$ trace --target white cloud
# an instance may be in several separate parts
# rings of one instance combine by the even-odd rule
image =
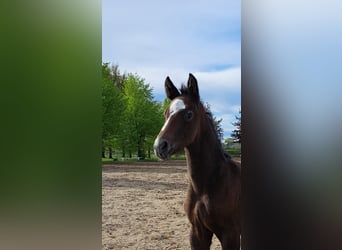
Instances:
[[[130,68],[136,65],[154,66],[161,65],[172,68],[176,67],[183,68],[193,71],[206,64],[207,65],[228,63],[236,65],[240,63],[240,14],[239,1],[175,1],[168,3],[157,1],[115,1],[103,0],[103,61],[116,61]]]
[[[191,0],[185,1],[177,0],[170,2],[148,0],[144,1],[120,0],[114,1],[104,0],[103,5],[102,23],[103,27],[102,48],[103,62],[117,63],[121,72],[128,72],[135,73],[144,78],[154,88],[154,95],[161,101],[164,97],[164,80],[168,75],[177,87],[186,82],[190,72],[194,74],[198,81],[202,100],[209,103],[215,116],[223,118],[224,129],[228,131],[231,127],[231,116],[235,119],[235,115],[240,105],[241,77],[240,12],[240,0],[215,0],[211,1],[197,0]]]
[[[232,68],[220,71],[210,72],[199,72],[195,73],[195,76],[200,83],[201,85],[201,89],[205,91],[209,91],[212,89],[216,89],[216,91],[224,90],[233,91],[240,91],[241,87],[241,70],[238,66],[237,68]]]

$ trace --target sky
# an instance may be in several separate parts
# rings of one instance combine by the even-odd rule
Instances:
[[[120,72],[135,73],[144,79],[152,87],[154,96],[157,101],[163,101],[165,97],[164,86],[165,77],[169,76],[178,89],[182,83],[186,83],[190,72],[197,78],[202,102],[209,104],[214,115],[219,119],[223,119],[221,123],[224,133],[224,138],[229,137],[234,127],[231,123],[237,120],[235,116],[241,108],[241,15],[240,0],[215,0],[211,1],[199,0],[175,1],[147,0],[143,1],[121,0],[112,1],[108,0],[102,0],[102,61],[119,65]]]

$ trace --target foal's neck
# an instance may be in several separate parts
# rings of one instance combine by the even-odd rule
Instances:
[[[193,143],[186,147],[185,150],[187,162],[189,176],[194,189],[199,192],[205,191],[206,187],[211,184],[211,183],[220,170],[222,166],[225,159],[220,143],[216,135],[216,132],[209,122],[208,118],[204,118],[206,119],[202,122],[201,135],[196,138]]]

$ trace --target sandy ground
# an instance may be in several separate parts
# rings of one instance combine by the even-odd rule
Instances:
[[[189,239],[190,225],[184,212],[183,203],[185,196],[188,183],[185,161],[170,161],[168,162],[143,162],[131,164],[107,164],[103,166],[102,177],[102,249],[190,249]],[[214,236],[211,249],[221,249],[219,242]]]

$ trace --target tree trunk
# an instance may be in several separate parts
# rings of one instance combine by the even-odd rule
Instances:
[[[106,158],[105,155],[105,148],[103,146],[102,151],[102,158]]]
[[[121,146],[122,154],[122,158],[125,158],[126,156],[126,149],[124,145]]]
[[[137,152],[138,160],[140,160],[141,156],[142,152],[141,154],[141,150],[140,143],[138,143],[137,148]]]
[[[113,148],[109,147],[109,158],[112,159],[113,159],[112,154],[112,149]]]
[[[138,150],[137,155],[138,153],[138,159],[141,160],[145,158],[145,153],[143,148],[141,144],[139,145],[138,146]]]
[[[145,136],[141,135],[139,136],[139,140],[137,144],[137,149],[138,159],[140,160],[145,158],[145,153],[143,145],[144,145],[144,137]]]

